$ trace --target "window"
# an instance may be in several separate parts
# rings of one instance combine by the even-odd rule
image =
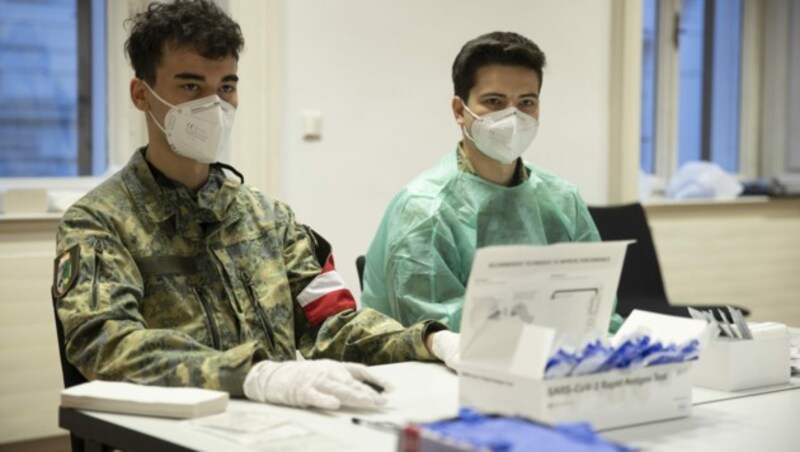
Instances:
[[[742,85],[741,81],[743,45],[743,0],[644,0],[642,6],[642,93],[640,162],[642,170],[666,181],[682,165],[688,162],[701,160],[714,162],[730,173],[750,173],[742,165],[740,136]]]
[[[683,0],[681,8],[678,43],[679,55],[679,87],[678,164],[700,160],[716,162],[727,171],[733,173],[738,172],[738,136],[740,79],[741,29],[741,0]]]
[[[640,136],[641,150],[640,164],[643,171],[650,174],[655,172],[655,149],[656,101],[656,82],[657,78],[656,65],[658,48],[657,43],[658,37],[657,17],[657,0],[644,0],[642,5],[643,13],[643,40],[642,63],[642,112]]]
[[[790,22],[794,27],[790,27],[790,53],[788,70],[790,83],[788,99],[789,109],[787,125],[789,125],[788,130],[786,172],[794,175],[794,184],[800,187],[800,5],[796,1],[791,3]]]
[[[105,0],[0,0],[0,177],[51,177],[90,176],[104,173],[107,167],[106,121]]]
[[[800,194],[800,75],[800,6],[800,2],[789,0],[767,0],[764,15],[765,20],[764,65],[764,98],[762,110],[763,130],[760,143],[764,151],[764,175],[778,182],[779,190],[794,194]]]

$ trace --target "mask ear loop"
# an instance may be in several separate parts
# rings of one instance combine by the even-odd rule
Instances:
[[[146,81],[140,79],[140,80],[149,91],[162,103],[172,108],[175,108],[176,106],[168,102],[158,95],[149,85]]]
[[[176,106],[166,101],[157,94],[149,85],[145,80],[139,79],[143,84],[156,98],[158,100],[163,104],[172,108]],[[159,129],[166,135],[167,133],[164,126],[162,126],[153,114],[149,108],[147,112]]]
[[[467,106],[465,101],[459,97],[459,100],[461,100],[463,109],[467,111],[475,120],[480,120],[480,116],[477,115],[473,112]],[[462,130],[464,134],[468,139],[474,143],[476,142],[473,138],[469,133],[466,128],[462,123]]]

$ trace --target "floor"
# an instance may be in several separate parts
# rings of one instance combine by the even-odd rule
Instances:
[[[53,437],[39,439],[5,444],[0,444],[0,452],[71,452],[70,437],[67,435],[62,435]]]

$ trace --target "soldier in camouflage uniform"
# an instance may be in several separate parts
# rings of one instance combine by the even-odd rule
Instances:
[[[443,325],[428,321],[407,328],[369,308],[357,312],[355,301],[334,269],[329,245],[307,227],[297,223],[290,208],[225,175],[226,165],[202,162],[168,138],[167,120],[173,105],[215,95],[216,105],[236,106],[236,65],[243,40],[238,26],[212,3],[203,0],[156,4],[134,18],[131,36],[126,46],[137,76],[131,83],[131,96],[136,107],[147,113],[149,144],[134,153],[127,166],[82,198],[65,213],[59,228],[53,293],[64,329],[67,359],[89,379],[119,380],[153,385],[201,387],[228,391],[233,395],[244,394],[243,383],[259,363],[271,363],[270,374],[279,362],[294,360],[296,348],[306,358],[378,364],[410,360],[437,360],[431,345]],[[269,388],[258,387],[251,398],[288,404],[324,406],[308,400],[289,399],[279,394],[269,398]],[[342,381],[376,379],[362,368]],[[268,378],[256,374],[251,385],[265,386]]]

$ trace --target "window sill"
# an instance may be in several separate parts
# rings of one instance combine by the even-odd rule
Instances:
[[[20,213],[10,214],[0,213],[0,222],[5,223],[21,222],[56,221],[60,221],[60,220],[64,212],[47,212],[45,213]]]
[[[0,188],[0,221],[12,221],[45,220],[59,219],[67,209],[86,194],[88,190],[82,187],[65,189],[64,188],[17,187],[13,188]]]
[[[649,213],[669,215],[673,214],[678,215],[688,214],[695,215],[701,215],[705,213],[713,215],[730,215],[734,216],[759,212],[763,214],[770,212],[783,212],[788,215],[796,215],[800,208],[800,197],[796,196],[775,197],[761,196],[746,196],[737,199],[727,200],[700,199],[696,200],[652,200],[643,202],[644,209]]]
[[[671,207],[700,206],[742,205],[760,204],[770,202],[773,198],[766,196],[745,196],[732,199],[710,199],[706,198],[698,199],[677,199],[659,198],[651,199],[641,202],[646,207]]]

